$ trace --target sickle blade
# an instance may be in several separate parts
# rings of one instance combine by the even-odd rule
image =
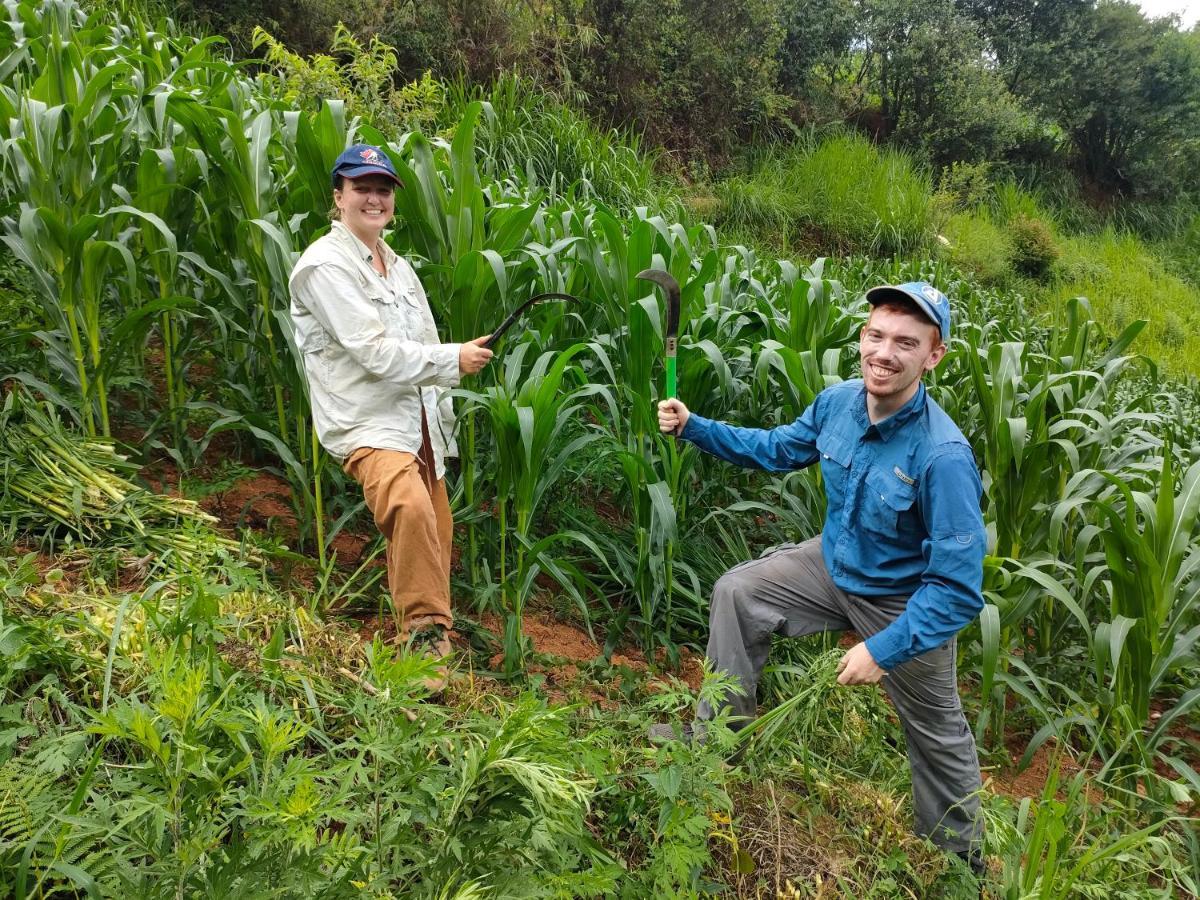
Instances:
[[[680,286],[676,279],[666,271],[654,269],[645,269],[636,275],[636,279],[651,281],[663,288],[667,302],[667,314],[665,326],[665,336],[670,342],[673,349],[677,336],[680,317]]]
[[[680,316],[680,287],[678,281],[668,272],[656,269],[646,269],[635,275],[637,279],[651,281],[663,288],[667,303],[666,319],[664,333],[666,377],[666,397],[671,398],[676,397],[676,367],[677,339]]]
[[[482,346],[490,349],[515,322],[532,306],[543,301],[555,299],[571,302],[578,302],[578,298],[570,294],[559,292],[546,292],[532,296],[515,309],[493,332],[489,338]]]

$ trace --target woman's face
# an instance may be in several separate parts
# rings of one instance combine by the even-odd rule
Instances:
[[[340,213],[340,220],[357,236],[367,242],[377,238],[394,216],[394,182],[382,175],[368,175],[353,179],[344,179],[342,190],[335,189],[333,194],[335,204]]]

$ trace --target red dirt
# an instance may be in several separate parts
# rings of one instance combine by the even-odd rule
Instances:
[[[1052,738],[1043,743],[1034,754],[1028,766],[1023,770],[1017,772],[1017,766],[1025,752],[1027,739],[1023,736],[1009,735],[1005,742],[1010,762],[1001,768],[999,772],[985,773],[986,786],[994,793],[1001,794],[1016,800],[1028,797],[1039,800],[1050,774],[1059,747],[1056,741]],[[1059,767],[1059,787],[1055,794],[1057,800],[1065,800],[1068,784],[1082,768],[1067,750],[1062,756]],[[1084,794],[1088,801],[1095,804],[1103,800],[1103,792],[1089,782],[1084,788]]]
[[[524,633],[530,640],[536,654],[564,658],[565,663],[541,668],[547,672],[558,672],[559,676],[579,671],[576,663],[589,663],[603,657],[603,648],[579,627],[557,620],[550,612],[539,610],[527,610],[523,622]],[[694,691],[699,689],[702,678],[702,661],[685,647],[681,649],[681,659],[679,669],[670,673],[683,681]],[[623,666],[640,673],[647,673],[651,669],[643,654],[638,648],[626,648],[611,655],[610,664],[615,667]],[[482,624],[494,633],[502,634],[503,624],[495,614],[485,613],[481,618]],[[661,650],[656,661],[658,672],[667,668],[667,661]],[[494,665],[499,663],[500,659],[492,659]]]
[[[291,505],[290,488],[285,480],[270,473],[259,471],[235,482],[227,489],[213,492],[202,499],[199,506],[222,521],[222,525],[234,531],[247,527],[262,530],[272,528],[286,539],[294,537],[297,531],[296,518]],[[337,554],[338,566],[355,568],[360,565],[376,535],[351,532],[343,529],[331,542],[330,551]],[[178,473],[168,461],[155,464],[156,475],[146,474],[147,481],[158,490],[178,494]],[[385,565],[381,557],[376,564]]]

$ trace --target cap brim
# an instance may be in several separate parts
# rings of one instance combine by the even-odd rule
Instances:
[[[369,165],[359,165],[361,166],[348,167],[340,169],[334,172],[334,176],[341,176],[345,178],[353,179],[370,175],[381,175],[390,179],[398,185],[403,186],[403,184],[395,174],[382,167]]]
[[[872,306],[891,300],[905,300],[915,303],[933,325],[942,333],[942,325],[935,313],[930,307],[928,300],[919,294],[914,294],[893,286],[880,286],[868,290],[865,297]]]

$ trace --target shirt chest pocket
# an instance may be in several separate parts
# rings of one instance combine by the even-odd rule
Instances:
[[[861,524],[868,530],[884,535],[893,536],[917,531],[919,527],[917,513],[914,507],[916,499],[916,486],[903,481],[893,474],[872,468],[868,473],[865,482]]]
[[[853,457],[853,447],[851,443],[838,435],[822,431],[818,436],[816,443],[817,449],[820,454],[820,465],[828,500],[839,500],[844,497]]]
[[[402,302],[388,292],[381,289],[377,289],[369,295],[370,299],[380,318],[389,336],[407,339],[411,331],[410,315]]]
[[[423,302],[415,287],[403,287],[398,292],[401,298],[399,304],[404,307],[408,323],[409,337],[426,342],[437,342],[436,327],[427,303]]]

